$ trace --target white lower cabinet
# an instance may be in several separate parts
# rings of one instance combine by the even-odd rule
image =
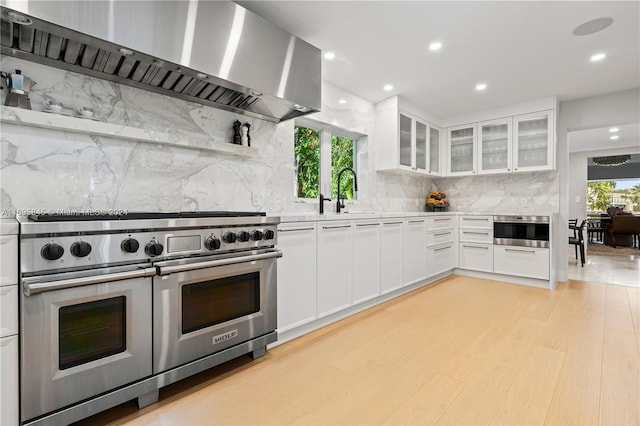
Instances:
[[[18,409],[19,405],[19,389],[18,366],[18,335],[0,338],[0,425],[17,425],[19,421]]]
[[[427,266],[428,278],[453,269],[458,266],[457,222],[456,216],[437,216],[428,218],[426,238],[427,242]]]
[[[512,246],[499,246],[497,245],[493,247],[493,259],[494,265],[493,272],[503,274],[531,278],[548,280],[550,276],[550,269],[549,248],[536,248]]]
[[[464,269],[488,272],[493,272],[493,246],[485,244],[472,243],[460,241],[459,260],[459,268]]]
[[[354,304],[356,304],[370,299],[380,294],[380,273],[377,265],[380,265],[380,240],[381,222],[357,222],[353,231],[353,267],[352,300]]]
[[[0,287],[0,337],[4,337],[18,334],[18,285],[12,285],[10,286],[4,286]]]
[[[449,243],[433,247],[427,247],[427,253],[428,275],[430,277],[452,269],[457,266],[456,257],[457,259],[457,248],[455,242]]]
[[[278,234],[278,247],[283,253],[283,257],[278,260],[278,331],[283,332],[316,319],[316,261],[317,257],[316,248],[316,224],[311,222],[303,223],[290,223],[280,226]]]
[[[403,282],[403,258],[402,254],[403,246],[403,235],[402,220],[384,220],[382,223],[381,236],[380,259],[380,286],[381,294],[387,293],[402,287]]]
[[[351,306],[352,297],[351,293],[352,277],[352,226],[350,222],[337,222],[323,223],[319,224],[318,236],[317,291],[317,307],[318,317],[323,317]]]
[[[424,280],[427,276],[427,254],[426,249],[427,245],[426,236],[426,220],[424,219],[412,219],[404,220],[403,227],[403,285],[407,285]]]
[[[17,235],[2,235],[0,238],[0,286],[16,284],[18,275],[18,239]]]

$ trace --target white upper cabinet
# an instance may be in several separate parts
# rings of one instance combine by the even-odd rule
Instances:
[[[514,148],[513,163],[514,171],[526,171],[549,170],[554,168],[555,135],[554,128],[554,115],[552,110],[537,113],[520,115],[513,117],[514,130]]]
[[[478,160],[477,169],[479,174],[505,173],[512,171],[512,117],[507,118],[482,122],[478,124]]]
[[[405,110],[400,107],[400,101],[398,97],[393,97],[378,104],[376,108],[376,170],[404,171],[412,173],[442,175],[441,158],[442,148],[440,144],[441,130],[434,126],[416,113]]]
[[[476,173],[477,152],[477,125],[475,123],[471,124],[452,127],[447,129],[447,175],[451,176],[462,175],[470,175]]]
[[[445,176],[443,165],[444,161],[443,131],[441,128],[430,125],[428,127],[429,132],[428,165],[428,174],[436,176]]]

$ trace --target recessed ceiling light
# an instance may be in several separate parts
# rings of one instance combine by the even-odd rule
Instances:
[[[590,59],[591,62],[598,62],[603,60],[606,56],[606,54],[604,53],[598,53],[593,55],[592,55]]]
[[[383,88],[383,90],[388,91],[389,91],[393,90],[393,86],[390,84],[386,84]]]
[[[615,140],[619,139],[619,135],[612,135],[610,138],[611,140]]]
[[[335,59],[335,53],[333,52],[328,52],[324,54],[324,58],[328,60],[332,60]]]
[[[609,130],[610,133],[615,133],[619,131],[619,128],[615,127],[611,128]]]
[[[609,17],[603,17],[588,21],[578,26],[574,29],[572,33],[577,36],[589,35],[603,30],[610,26],[613,22],[613,19]]]
[[[338,102],[340,104],[345,104],[348,102],[344,99],[339,99]]]
[[[487,84],[485,83],[480,83],[476,85],[475,89],[478,91],[482,91],[486,89],[487,88]]]
[[[436,51],[441,49],[442,47],[442,43],[440,42],[434,42],[429,45],[429,49],[432,51]]]

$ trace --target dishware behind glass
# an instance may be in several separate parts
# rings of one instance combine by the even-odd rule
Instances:
[[[93,109],[90,107],[80,106],[76,108],[77,113],[81,116],[87,118],[92,118],[94,113]]]
[[[55,101],[44,100],[42,104],[46,107],[45,108],[53,112],[58,112],[56,113],[62,112],[64,106],[61,102]]]

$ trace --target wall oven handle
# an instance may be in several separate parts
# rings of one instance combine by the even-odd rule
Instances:
[[[283,256],[282,251],[279,250],[267,253],[245,256],[194,263],[192,264],[177,265],[171,266],[157,266],[158,275],[167,275],[173,273],[181,272],[212,267],[216,267],[234,264],[274,258],[279,258]]]
[[[149,277],[155,275],[155,268],[145,268],[131,271],[77,278],[43,282],[36,281],[28,278],[23,279],[23,291],[26,296],[32,296],[40,293],[88,285],[142,277]]]

